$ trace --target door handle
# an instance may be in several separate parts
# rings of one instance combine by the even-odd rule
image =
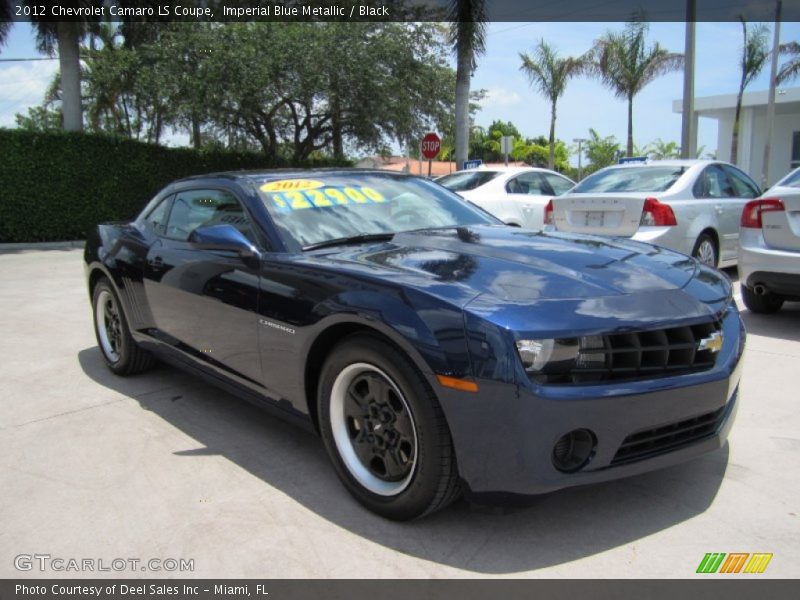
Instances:
[[[719,204],[715,204],[715,209],[718,214],[722,214],[723,210],[723,205]]]

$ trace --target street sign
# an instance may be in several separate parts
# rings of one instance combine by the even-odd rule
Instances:
[[[638,157],[621,157],[618,164],[644,163],[646,163],[649,157],[645,156],[640,156]]]
[[[514,137],[512,136],[502,136],[501,139],[501,153],[506,154],[506,155],[511,153],[513,149],[513,145]]]
[[[480,159],[472,159],[474,160],[470,160],[464,161],[463,165],[463,169],[472,169],[480,167],[483,163],[484,162]]]
[[[420,145],[420,150],[425,159],[432,160],[438,156],[441,149],[441,140],[437,134],[429,131],[423,138]]]

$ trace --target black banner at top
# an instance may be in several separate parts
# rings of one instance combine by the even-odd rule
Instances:
[[[208,22],[290,21],[448,21],[454,0],[180,0],[170,1],[148,0],[85,0],[43,1],[17,0],[6,4],[11,14],[0,14],[0,18],[18,21],[118,21],[122,20]],[[777,0],[484,0],[484,20],[492,22],[621,22],[637,18],[653,22],[682,22],[690,20],[705,22],[737,21],[741,18],[749,22],[775,21]],[[800,21],[800,0],[782,0],[781,21]]]

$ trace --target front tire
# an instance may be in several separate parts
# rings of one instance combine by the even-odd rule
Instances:
[[[332,350],[322,369],[318,397],[318,415],[323,442],[339,477],[356,500],[375,513],[392,520],[408,520],[428,514],[444,507],[456,498],[459,492],[456,462],[448,427],[435,394],[424,378],[404,354],[377,337],[359,334],[346,339]]]
[[[122,306],[115,292],[108,279],[102,278],[97,283],[93,291],[92,301],[94,326],[97,342],[104,360],[108,368],[117,375],[130,375],[142,372],[152,367],[155,361],[152,355],[139,347],[132,338]]]
[[[742,285],[741,288],[743,302],[748,309],[753,313],[768,314],[777,312],[782,307],[784,300],[780,297],[770,292],[762,295],[758,295],[749,287]]]

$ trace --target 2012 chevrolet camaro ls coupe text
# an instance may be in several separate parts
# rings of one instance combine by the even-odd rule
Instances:
[[[536,232],[507,227],[439,185],[417,178],[369,170],[222,173],[176,181],[153,198],[133,223],[101,224],[86,243],[85,263],[98,343],[108,367],[120,376],[143,371],[157,357],[190,370],[241,395],[318,430],[343,485],[367,508],[392,519],[412,519],[443,507],[463,492],[476,496],[532,495],[570,486],[623,477],[671,465],[722,446],[734,419],[745,333],[725,275],[682,254],[630,240]]]

